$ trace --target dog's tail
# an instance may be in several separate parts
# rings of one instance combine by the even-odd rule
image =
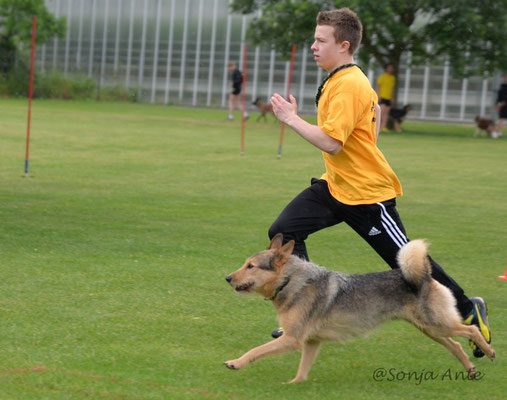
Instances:
[[[428,244],[423,240],[418,239],[409,242],[400,249],[397,256],[397,260],[402,272],[404,278],[410,283],[419,288],[423,283],[431,278],[431,266],[427,254]]]

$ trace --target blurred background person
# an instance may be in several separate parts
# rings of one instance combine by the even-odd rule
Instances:
[[[232,71],[231,81],[232,91],[229,96],[229,113],[228,120],[232,121],[234,118],[234,111],[236,107],[241,111],[240,100],[240,95],[242,90],[243,76],[242,72],[237,68],[237,64],[234,62],[229,62],[227,67],[228,71]],[[246,120],[248,117],[248,113],[245,110],[244,116]]]
[[[391,107],[394,106],[394,96],[393,94],[396,81],[394,74],[394,64],[388,64],[385,69],[385,72],[378,77],[376,90],[379,100],[379,104],[381,108],[381,123],[380,127],[381,131],[386,131],[387,124]]]
[[[496,108],[499,114],[496,129],[496,133],[498,136],[502,136],[504,124],[505,119],[507,119],[507,73],[503,75],[503,82],[500,87],[498,91],[496,104]]]

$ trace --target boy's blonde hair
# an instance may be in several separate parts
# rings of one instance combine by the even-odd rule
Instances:
[[[348,41],[350,44],[349,53],[353,55],[359,46],[362,36],[362,25],[357,14],[348,8],[341,8],[336,10],[326,11],[321,11],[317,17],[317,25],[328,25],[335,28],[334,36],[337,43],[339,42]]]

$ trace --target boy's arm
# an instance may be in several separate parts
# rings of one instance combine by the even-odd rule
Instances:
[[[290,94],[290,102],[286,101],[283,97],[276,93],[271,97],[270,101],[273,106],[273,111],[275,115],[281,122],[286,124],[290,127],[306,140],[321,150],[332,155],[337,154],[342,148],[342,143],[339,141],[332,138],[323,131],[321,130],[319,126],[308,123],[297,115],[297,106],[296,99]]]
[[[376,130],[375,134],[377,139],[379,134],[380,129],[381,119],[381,109],[379,105],[377,104],[375,104],[375,114],[376,126]]]
[[[381,76],[379,76],[378,80],[377,78],[376,87],[376,92],[379,99],[380,99],[380,95],[381,81]]]

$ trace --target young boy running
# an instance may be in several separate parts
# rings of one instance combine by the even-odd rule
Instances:
[[[376,118],[380,118],[380,109],[377,96],[366,76],[354,62],[353,56],[360,43],[362,35],[362,25],[356,14],[346,7],[338,10],[319,12],[313,43],[311,47],[317,65],[329,73],[318,91],[316,101],[318,106],[317,125],[311,124],[298,117],[296,99],[291,95],[288,101],[276,93],[270,98],[274,113],[279,120],[289,126],[306,140],[322,151],[326,171],[320,179],[313,178],[310,186],[291,201],[269,229],[270,240],[278,233],[283,233],[284,241],[295,240],[294,254],[308,260],[305,239],[312,233],[345,221],[356,232],[393,268],[398,268],[396,257],[399,249],[409,241],[396,208],[396,197],[402,195],[401,183],[377,146],[378,128]],[[433,278],[450,289],[456,298],[458,309],[466,324],[477,324],[487,342],[492,342],[488,324],[486,304],[482,298],[468,298],[461,287],[430,257]],[[475,343],[470,342],[474,355],[479,358],[485,355]],[[281,336],[283,332],[280,327],[271,334],[275,337]]]

